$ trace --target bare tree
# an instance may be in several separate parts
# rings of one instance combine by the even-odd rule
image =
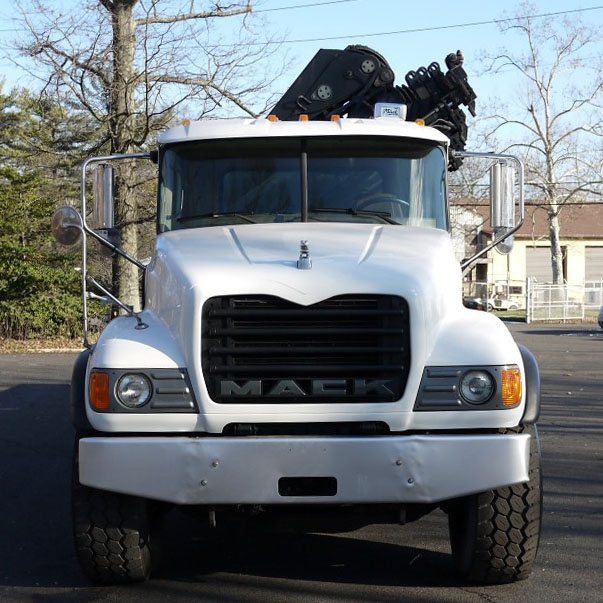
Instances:
[[[490,70],[497,73],[511,70],[519,74],[520,85],[514,92],[513,100],[506,110],[493,113],[490,119],[496,124],[491,131],[511,142],[506,149],[521,156],[526,163],[528,184],[533,187],[535,199],[542,203],[548,216],[553,282],[558,284],[563,282],[562,253],[560,242],[559,216],[565,205],[571,202],[585,201],[601,195],[601,179],[603,162],[600,152],[603,129],[602,116],[598,106],[603,88],[602,69],[598,63],[595,45],[598,33],[583,25],[578,19],[526,17],[536,12],[533,6],[524,4],[518,17],[504,24],[503,29],[506,33],[519,35],[520,44],[513,44],[513,52],[505,51],[490,57]]]
[[[22,0],[19,4],[27,34],[17,47],[29,61],[30,73],[39,79],[43,90],[63,96],[66,92],[91,114],[105,134],[100,143],[112,153],[128,153],[146,147],[157,130],[162,128],[185,105],[191,117],[201,117],[216,111],[233,111],[250,116],[260,114],[273,101],[265,94],[280,70],[267,57],[278,48],[278,41],[266,37],[266,28],[253,17],[251,0],[203,2],[199,0],[90,0],[73,14],[60,13],[46,0]],[[121,165],[116,177],[115,194],[117,222],[124,251],[137,256],[139,215],[134,168],[130,163]],[[138,277],[136,267],[118,258],[114,264],[113,280],[115,292],[128,303],[138,307]]]

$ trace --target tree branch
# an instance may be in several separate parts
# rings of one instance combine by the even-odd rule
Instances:
[[[222,9],[202,12],[191,12],[183,14],[162,17],[158,15],[135,20],[135,27],[146,26],[156,24],[171,24],[186,21],[204,19],[228,17],[247,14],[252,12],[252,8],[249,3],[244,7],[227,10]]]

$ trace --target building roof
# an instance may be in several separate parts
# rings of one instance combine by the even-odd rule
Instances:
[[[591,204],[568,204],[561,211],[559,220],[560,224],[560,236],[564,239],[603,239],[603,204],[593,203]],[[544,206],[526,202],[524,226],[514,235],[516,239],[548,240],[549,233],[548,216]],[[476,211],[483,219],[483,230],[490,233],[489,218],[489,205],[482,203],[476,204],[476,200],[461,200],[455,199],[454,204],[461,205],[468,209]]]

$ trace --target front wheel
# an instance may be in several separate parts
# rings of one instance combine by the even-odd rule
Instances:
[[[448,511],[451,548],[456,567],[465,578],[475,582],[490,584],[500,584],[525,579],[530,575],[537,553],[541,529],[542,499],[539,444],[536,427],[532,425],[520,428],[519,432],[530,433],[530,461],[528,482],[471,495],[453,502]]]
[[[78,466],[78,443],[76,440],[72,484],[72,515],[74,539],[77,557],[83,572],[89,580],[98,584],[119,584],[141,582],[149,578],[151,571],[150,523],[149,503],[143,499],[88,487],[80,484]]]

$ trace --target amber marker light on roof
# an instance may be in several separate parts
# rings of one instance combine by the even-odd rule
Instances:
[[[415,123],[420,126],[425,126],[425,121],[423,119],[419,118],[417,119],[415,119]]]
[[[309,121],[309,116],[306,114],[300,114],[299,118],[299,122],[300,121],[304,122]]]
[[[267,119],[271,122],[275,122],[279,121],[277,116],[273,114],[270,114]]]
[[[107,373],[94,371],[90,374],[89,387],[89,394],[90,404],[93,409],[99,411],[109,410],[109,376]]]
[[[182,125],[186,127],[186,126],[190,125],[190,119],[185,119],[182,121]]]
[[[330,121],[335,122],[340,120],[341,118],[340,116],[335,114],[336,115],[331,115],[330,120]]]
[[[503,405],[508,406],[513,406],[519,403],[521,399],[522,388],[521,381],[521,373],[518,367],[503,369],[502,374],[502,390],[501,392]]]

